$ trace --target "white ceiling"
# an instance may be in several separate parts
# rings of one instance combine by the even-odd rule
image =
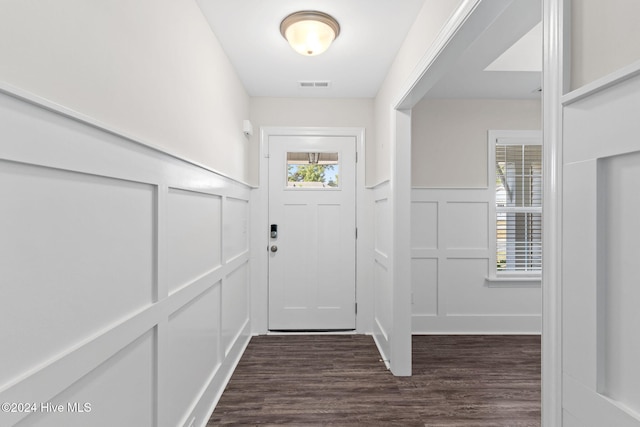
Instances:
[[[338,98],[343,97],[366,98],[375,97],[396,54],[425,0],[196,0],[251,97],[319,97]],[[454,70],[441,79],[426,95],[431,98],[539,98],[540,73],[535,71],[483,71],[494,61],[534,27],[540,20],[540,0],[515,0],[473,44],[460,58]],[[326,53],[312,57],[302,56],[292,50],[278,31],[281,20],[292,12],[309,9],[325,11],[335,17],[341,25],[341,33]],[[299,88],[300,81],[330,81],[330,88]],[[542,55],[542,40],[538,50],[524,55]]]
[[[542,30],[537,25],[541,20],[541,0],[514,0],[469,47],[461,56],[454,67],[427,93],[426,98],[454,98],[535,99],[540,97],[542,57]],[[490,65],[501,70],[486,70]],[[530,71],[536,67],[538,71]]]
[[[250,96],[281,97],[375,97],[400,46],[425,0],[201,0],[197,0],[204,14],[248,92]],[[299,10],[319,10],[334,16],[341,26],[341,33],[326,53],[312,57],[305,57],[293,51],[279,31],[280,22],[288,15]],[[331,81],[328,89],[302,89],[298,87],[298,81]]]

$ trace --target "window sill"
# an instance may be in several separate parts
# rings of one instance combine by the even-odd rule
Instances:
[[[485,281],[488,287],[541,287],[541,276],[505,276],[499,277],[493,276],[495,277],[486,277]]]

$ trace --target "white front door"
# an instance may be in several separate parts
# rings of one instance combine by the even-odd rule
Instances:
[[[638,277],[638,265],[640,258],[640,148],[638,110],[640,103],[640,76],[636,76],[566,105],[564,109],[563,192],[563,295],[562,300],[563,378],[563,427],[640,427],[640,281]]]
[[[270,230],[269,249],[269,330],[355,330],[356,236],[356,137],[330,136],[269,136],[269,218]]]

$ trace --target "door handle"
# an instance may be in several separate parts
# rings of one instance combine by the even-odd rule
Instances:
[[[277,252],[278,248],[276,245],[272,245],[270,248],[270,251],[274,253]]]

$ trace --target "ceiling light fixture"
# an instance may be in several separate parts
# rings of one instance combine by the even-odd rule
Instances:
[[[340,32],[340,25],[333,17],[325,13],[317,11],[300,11],[289,15],[281,21],[280,31],[283,36],[295,51],[306,56],[314,56],[323,53],[338,36]]]

